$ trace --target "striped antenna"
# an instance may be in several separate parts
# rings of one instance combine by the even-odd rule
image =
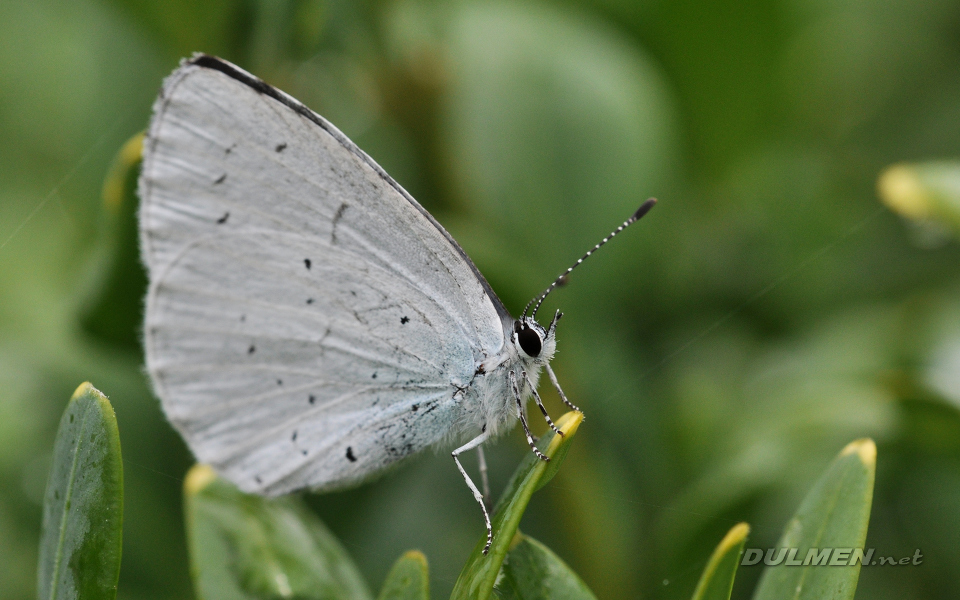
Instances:
[[[557,287],[565,284],[568,276],[574,269],[582,263],[596,251],[614,237],[626,228],[640,219],[650,211],[657,202],[656,198],[650,198],[641,205],[634,214],[616,229],[603,239],[578,260],[547,287],[545,291],[538,297],[530,301],[521,315],[525,318],[531,305],[536,302],[531,318],[535,318],[536,314],[545,298]]]

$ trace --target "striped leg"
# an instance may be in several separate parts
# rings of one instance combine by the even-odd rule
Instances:
[[[534,387],[526,372],[522,370],[522,375],[528,386],[530,386],[534,398],[548,425],[560,436],[564,436],[563,432],[557,428],[547,412],[538,393]]]
[[[567,398],[560,386],[555,374],[549,364],[545,364],[545,368],[552,383],[556,389],[562,401],[570,408],[578,412],[583,412],[578,407],[570,402]]]
[[[477,447],[478,465],[481,477],[481,487],[484,498],[489,498],[490,496],[489,484],[487,468],[483,446],[481,445]]]
[[[493,535],[491,520],[485,504],[484,497],[480,492],[461,464],[458,457],[462,453],[472,449],[477,448],[488,439],[489,435],[485,429],[480,435],[452,452],[451,454],[455,461],[456,465],[472,493],[476,501],[480,504],[483,514],[487,530],[487,542],[483,550],[483,555],[487,554],[492,543]]]
[[[530,431],[525,417],[522,397],[516,381],[516,374],[510,370],[510,382],[517,404],[518,414],[529,445],[531,449],[538,458],[545,461],[550,461],[549,457],[545,456],[536,446],[532,433]]]

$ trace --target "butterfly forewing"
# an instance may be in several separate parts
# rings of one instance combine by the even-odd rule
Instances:
[[[165,82],[145,144],[141,183],[141,244],[151,281],[144,334],[148,368],[166,412],[200,460],[211,464],[245,490],[280,493],[306,486],[329,489],[354,484],[399,459],[439,441],[455,428],[462,408],[456,392],[473,378],[478,362],[502,350],[504,310],[472,264],[443,230],[385,173],[326,121],[248,74],[208,56],[185,63]]]

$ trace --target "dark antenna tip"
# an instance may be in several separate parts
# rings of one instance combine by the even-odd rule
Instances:
[[[630,220],[632,221],[636,221],[640,219],[648,213],[658,202],[656,198],[649,198],[639,207]]]
[[[596,251],[624,229],[640,219],[644,216],[656,205],[657,201],[655,198],[649,198],[636,210],[634,214],[615,230],[597,244],[575,263],[563,273],[540,295],[529,302],[520,316],[525,317],[532,304],[535,306],[531,315],[534,319],[537,312],[544,299],[557,287],[563,287],[568,281],[568,274],[581,264]]]

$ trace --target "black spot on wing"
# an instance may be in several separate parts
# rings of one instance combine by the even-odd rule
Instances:
[[[474,273],[503,321],[512,323],[513,319],[474,263],[461,247],[439,223],[375,162],[328,122],[299,102],[232,64],[210,55],[201,54],[189,59],[189,64],[218,71],[249,87],[258,93],[266,95],[317,125],[340,143],[346,149],[352,153],[376,172],[380,178],[399,193],[431,223],[448,241],[461,256]]]
[[[276,382],[278,386],[282,386],[283,383],[281,379],[276,379]]]
[[[251,344],[248,349],[248,354],[253,354],[255,351],[256,350],[255,345]]]
[[[291,441],[296,441],[297,437],[297,432],[298,431],[294,430],[291,437]]]
[[[227,176],[226,172],[213,182],[215,183],[213,184],[220,184],[224,182]]]
[[[323,355],[325,348],[324,343],[326,339],[330,334],[332,329],[328,326],[325,331],[322,337],[318,341],[321,351],[321,355]]]
[[[346,458],[351,462],[356,462],[357,458],[354,456],[353,452],[352,447],[347,447],[346,452]]]
[[[395,459],[403,458],[410,455],[414,452],[414,448],[413,444],[408,442],[400,445],[388,445],[384,447],[385,451],[392,457]]]
[[[401,321],[401,324],[405,324],[409,322],[410,319],[406,316],[403,316],[400,321]]]
[[[315,404],[316,400],[316,397],[313,395],[309,395],[308,398],[308,403],[312,405]]]
[[[336,244],[337,241],[336,234],[337,225],[342,218],[348,206],[346,203],[342,203],[337,210],[332,220],[331,237],[331,244]]]
[[[223,216],[216,220],[217,224],[222,224],[226,223],[230,215],[230,213],[229,212],[225,212]]]
[[[306,300],[306,304],[310,305],[311,304],[315,301],[314,300],[313,298],[309,298]]]
[[[309,258],[305,258],[304,260],[304,264],[307,270],[310,270],[311,268],[312,263],[310,259]]]
[[[287,144],[285,142],[279,144],[275,146],[275,151],[279,153],[280,152],[287,148]]]

